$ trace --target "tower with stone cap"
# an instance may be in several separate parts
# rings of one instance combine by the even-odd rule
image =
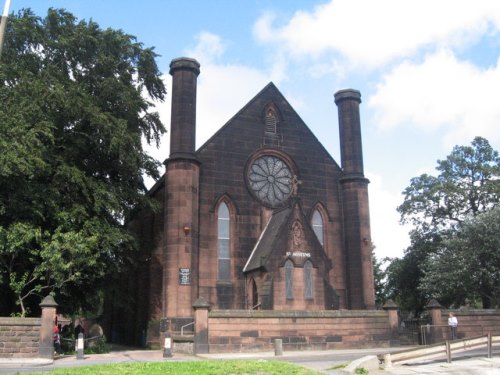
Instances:
[[[364,173],[359,106],[361,102],[361,95],[359,91],[350,89],[338,91],[335,95],[335,102],[338,107],[340,141],[343,176],[340,181],[342,194],[345,254],[346,262],[346,276],[348,288],[348,308],[353,309],[374,309],[375,303],[370,226],[368,192],[368,186],[369,180],[365,178]]]
[[[198,228],[200,164],[195,155],[196,123],[196,91],[200,65],[195,59],[187,58],[173,59],[170,65],[170,73],[172,77],[172,100],[170,142],[170,157],[164,162],[166,167],[164,197],[165,204],[164,215],[164,232],[162,308],[164,317],[169,317],[172,321],[179,317],[187,317],[192,316],[192,304],[197,298]]]

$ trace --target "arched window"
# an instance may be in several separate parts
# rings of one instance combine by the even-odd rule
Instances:
[[[312,276],[313,268],[312,264],[308,259],[304,264],[304,275],[305,299],[312,299],[314,298],[313,287],[313,274]]]
[[[323,219],[319,211],[319,210],[316,209],[313,214],[312,217],[312,222],[311,222],[313,230],[317,237],[321,245],[324,246],[324,226]]]
[[[275,114],[273,110],[272,109],[268,109],[265,118],[265,132],[268,133],[272,134],[276,134],[276,126],[277,122]]]
[[[287,260],[284,265],[285,271],[285,281],[286,295],[286,299],[293,299],[293,273],[294,265],[292,261],[291,260]]]
[[[225,281],[230,279],[230,219],[229,210],[227,204],[222,201],[218,209],[218,280]]]

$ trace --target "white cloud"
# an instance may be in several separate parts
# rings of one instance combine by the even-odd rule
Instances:
[[[495,67],[482,69],[467,62],[457,60],[451,52],[443,50],[426,57],[421,64],[406,62],[396,67],[386,75],[378,86],[375,93],[369,100],[368,104],[375,112],[375,120],[380,129],[389,129],[397,127],[414,127],[429,132],[440,129],[445,131],[445,146],[450,147],[456,144],[468,144],[477,134],[493,141],[500,141],[500,133],[498,127],[500,116],[500,107],[497,102],[500,95],[500,59]]]
[[[220,36],[207,32],[202,32],[196,38],[197,44],[191,49],[186,51],[186,55],[197,59],[200,63],[200,74],[198,78],[197,99],[197,132],[196,143],[198,148],[218,130],[270,81],[278,82],[286,78],[286,60],[278,57],[270,66],[270,72],[265,72],[242,64],[225,64],[218,62],[225,52],[226,47],[229,43],[223,40]]]
[[[367,68],[379,67],[398,58],[411,56],[423,48],[433,48],[445,45],[461,48],[496,28],[496,32],[500,27],[500,2],[496,0],[457,1],[453,0],[418,0],[413,1],[391,0],[333,0],[328,3],[317,6],[311,11],[297,11],[284,26],[276,26],[277,18],[273,13],[265,13],[254,25],[254,34],[259,41],[280,46],[291,56],[297,58],[311,57],[317,58],[328,52],[332,52],[346,59],[346,65]]]
[[[226,45],[218,35],[209,32],[203,31],[197,35],[196,38],[197,43],[194,47],[186,51],[186,56],[197,59],[199,63],[204,65],[213,63],[215,61],[223,55],[226,49]]]
[[[402,193],[395,194],[387,190],[383,183],[382,176],[369,173],[366,174],[370,181],[369,190],[370,212],[372,242],[376,246],[375,251],[377,258],[380,260],[386,257],[401,257],[406,249],[410,245],[408,234],[410,227],[399,224],[399,215],[396,210],[397,206],[401,204],[402,200]]]

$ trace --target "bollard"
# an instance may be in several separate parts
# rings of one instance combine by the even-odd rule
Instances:
[[[282,356],[283,354],[282,343],[282,339],[276,339],[274,340],[275,352],[275,356]]]
[[[388,354],[384,354],[383,358],[384,360],[384,368],[388,368],[392,367],[392,364],[391,355],[389,352]]]
[[[77,359],[84,359],[84,340],[83,333],[79,333],[78,335],[76,352],[77,354]]]
[[[451,349],[450,345],[450,341],[447,341],[445,342],[446,350],[447,363],[451,363],[452,362]]]
[[[172,340],[169,333],[166,333],[165,335],[164,348],[163,353],[163,357],[166,358],[172,357]]]

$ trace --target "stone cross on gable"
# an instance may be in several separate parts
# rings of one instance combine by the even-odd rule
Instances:
[[[292,190],[291,196],[297,196],[298,192],[298,188],[301,183],[302,185],[302,181],[298,179],[299,178],[295,175],[294,174],[291,180]]]

